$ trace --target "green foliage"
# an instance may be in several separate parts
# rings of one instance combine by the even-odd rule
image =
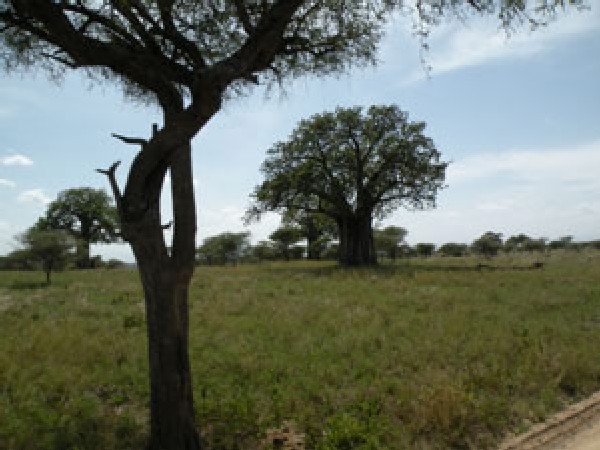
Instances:
[[[63,230],[42,230],[32,227],[24,233],[18,236],[17,239],[24,247],[21,253],[21,258],[28,259],[38,262],[46,274],[46,282],[50,284],[52,271],[65,268],[69,260],[72,259],[76,248],[76,241],[70,234]]]
[[[505,241],[504,246],[505,251],[537,251],[541,252],[545,251],[546,247],[546,238],[541,238],[535,239],[523,234],[512,236]]]
[[[438,189],[442,188],[447,163],[440,162],[440,155],[430,139],[422,134],[426,124],[422,122],[408,122],[408,115],[396,106],[372,106],[365,111],[361,108],[339,108],[333,113],[318,114],[301,122],[286,142],[279,142],[267,151],[267,158],[261,168],[265,181],[254,190],[253,197],[256,201],[248,213],[260,216],[262,211],[291,209],[300,211],[319,212],[337,220],[345,216],[358,214],[364,210],[381,218],[403,204],[417,209],[433,206]]]
[[[573,237],[571,236],[564,236],[562,237],[561,237],[557,240],[551,241],[549,244],[549,248],[554,250],[557,249],[568,249],[572,247],[573,245]]]
[[[502,234],[489,231],[485,233],[471,244],[471,248],[475,253],[489,257],[496,256],[500,250],[503,246],[502,239]]]
[[[442,188],[447,164],[440,161],[440,156],[431,139],[424,135],[425,124],[421,122],[409,122],[407,113],[393,106],[372,106],[366,110],[362,108],[337,108],[335,112],[319,114],[300,122],[287,141],[277,143],[269,150],[261,169],[265,179],[252,194],[254,201],[246,216],[258,219],[264,211],[301,211],[326,215],[337,224],[340,243],[340,262],[351,265],[376,263],[371,225],[374,217],[382,218],[400,206],[421,209],[433,207],[438,190]]]
[[[388,257],[393,260],[400,256],[400,247],[404,242],[404,240],[408,234],[408,231],[404,228],[396,226],[389,226],[383,229],[374,229],[374,241],[375,249],[379,252],[385,252]]]
[[[295,244],[302,239],[303,235],[302,231],[300,228],[292,226],[282,226],[270,234],[269,239],[275,242],[275,247],[277,251],[286,261],[292,258],[294,251],[297,257],[298,250],[293,250]]]
[[[191,288],[190,345],[197,418],[208,448],[225,450],[257,448],[266,430],[291,420],[306,437],[307,448],[320,449],[374,448],[400,450],[466,448],[495,448],[506,432],[516,432],[600,388],[600,330],[596,323],[600,315],[600,252],[587,250],[581,252],[551,254],[543,271],[485,271],[451,270],[453,266],[474,267],[481,259],[472,258],[432,259],[419,259],[375,269],[341,269],[330,263],[301,262],[197,268]],[[51,287],[40,289],[36,272],[4,272],[0,278],[0,414],[0,442],[10,450],[142,449],[148,432],[147,411],[149,401],[142,292],[137,272],[125,269],[102,270],[56,273]],[[495,266],[527,265],[532,257],[526,253],[498,255]]]
[[[42,230],[66,230],[79,240],[81,244],[78,248],[78,264],[83,267],[91,267],[91,261],[88,247],[93,243],[109,243],[117,240],[119,226],[116,209],[113,205],[111,199],[104,190],[85,187],[65,190],[59,193],[57,199],[50,203],[44,216],[39,219],[35,227]]]
[[[204,239],[202,246],[197,249],[197,260],[209,265],[214,264],[224,264],[228,262],[237,263],[248,251],[250,246],[249,242],[250,232],[242,232],[236,233],[227,232]]]
[[[258,242],[257,244],[251,247],[251,255],[259,261],[272,260],[277,259],[277,252],[274,245],[271,241],[263,241]]]
[[[296,226],[300,228],[304,237],[307,242],[307,259],[320,259],[331,241],[337,237],[337,225],[331,218],[323,214],[301,210],[288,209],[284,211],[282,219],[283,224],[287,226]]]
[[[432,256],[435,250],[435,244],[429,243],[417,243],[415,246],[415,251],[418,256],[427,257]]]
[[[468,253],[468,245],[459,243],[445,243],[439,247],[438,252],[441,256],[456,257],[466,256]]]

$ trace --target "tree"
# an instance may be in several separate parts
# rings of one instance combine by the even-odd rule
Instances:
[[[229,261],[235,263],[248,251],[250,244],[249,242],[250,232],[244,232],[236,233],[227,232],[204,239],[203,244],[197,251],[198,260],[204,261],[208,264],[224,264]]]
[[[340,107],[333,113],[318,114],[301,122],[286,142],[276,143],[267,153],[267,158],[260,169],[266,179],[253,193],[254,202],[248,214],[258,218],[262,212],[291,209],[324,214],[336,222],[338,228],[340,263],[347,265],[376,264],[376,256],[374,248],[372,222],[375,217],[382,218],[399,206],[407,206],[420,209],[434,206],[437,192],[443,185],[446,163],[440,161],[440,156],[431,139],[423,135],[424,122],[408,122],[408,114],[393,106],[372,106],[366,111],[359,107],[345,109]]]
[[[522,234],[515,235],[510,237],[505,241],[504,246],[505,251],[510,251],[508,252],[517,251],[521,251],[525,250],[526,245],[531,239],[528,235]]]
[[[259,241],[256,245],[251,248],[251,252],[254,257],[260,262],[266,260],[272,260],[276,259],[276,250],[274,247],[274,243],[270,241]]]
[[[573,247],[574,246],[573,241],[573,236],[568,235],[570,236],[565,236],[561,237],[557,240],[551,241],[548,246],[552,249],[568,249]]]
[[[427,257],[428,257],[432,256],[435,250],[435,244],[431,243],[417,243],[415,247],[415,250],[418,256]]]
[[[46,275],[46,282],[49,286],[51,282],[51,271],[63,268],[67,263],[69,259],[73,257],[77,244],[76,240],[67,232],[63,230],[42,230],[35,227],[31,227],[24,233],[18,236],[17,239],[24,247],[25,252],[30,258],[39,262]]]
[[[483,255],[487,257],[491,257],[496,256],[499,251],[502,247],[502,234],[489,231],[481,236],[472,243],[471,247],[475,253]]]
[[[282,219],[283,224],[287,226],[298,226],[307,242],[307,259],[312,260],[318,260],[330,241],[337,237],[337,228],[335,223],[327,216],[322,214],[300,210],[288,209],[283,212]],[[251,216],[247,219],[251,220]]]
[[[374,229],[374,242],[376,250],[385,252],[394,262],[400,253],[400,247],[408,234],[408,231],[404,228],[396,226],[389,226],[383,229]]]
[[[446,243],[439,247],[438,251],[442,256],[453,257],[458,257],[465,256],[468,252],[468,245],[459,243]]]
[[[331,0],[232,0],[214,1],[174,0],[130,1],[114,0],[94,1],[0,0],[0,56],[8,68],[39,65],[55,75],[67,70],[79,70],[98,78],[107,78],[122,85],[127,96],[156,102],[164,113],[162,126],[155,126],[149,139],[114,135],[125,143],[138,145],[141,149],[133,160],[122,192],[116,180],[118,161],[102,172],[108,177],[117,206],[122,236],[132,246],[143,286],[147,317],[150,369],[150,449],[196,449],[201,446],[195,425],[188,352],[188,292],[194,266],[196,223],[191,158],[191,140],[220,109],[225,98],[245,93],[252,85],[284,80],[308,74],[325,75],[346,70],[349,66],[373,63],[385,18],[395,9],[415,17],[415,29],[423,39],[445,14],[462,17],[471,12],[497,15],[505,28],[522,22],[534,24],[545,21],[564,2],[555,0],[528,10],[526,2],[481,0],[435,4],[417,2],[413,11],[398,0],[367,0],[363,2]],[[166,173],[170,171],[173,203],[173,237],[170,253],[164,239],[159,207],[162,188]]]
[[[79,267],[88,268],[92,266],[92,262],[90,258],[90,244],[95,243],[105,243],[114,242],[118,235],[118,227],[117,212],[110,198],[104,190],[84,187],[65,190],[59,193],[57,199],[50,203],[45,214],[38,222],[37,227],[43,229],[62,229],[67,231],[77,238],[80,244],[77,250],[77,263]]]
[[[302,231],[299,227],[286,226],[282,226],[269,235],[269,239],[275,242],[276,248],[281,256],[288,262],[293,251],[293,246],[302,239]]]

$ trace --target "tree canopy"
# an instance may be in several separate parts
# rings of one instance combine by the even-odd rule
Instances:
[[[123,190],[119,187],[115,173],[118,161],[102,172],[108,177],[118,210],[123,238],[130,243],[138,264],[144,290],[149,341],[151,434],[149,448],[199,449],[200,441],[195,425],[187,344],[188,291],[194,266],[196,222],[191,157],[191,139],[220,110],[223,100],[255,84],[274,82],[309,74],[323,75],[346,70],[349,66],[373,63],[385,21],[395,10],[413,17],[417,34],[422,37],[447,14],[463,19],[470,14],[496,15],[504,27],[526,23],[535,24],[549,20],[556,10],[568,4],[582,5],[582,0],[551,0],[532,7],[522,0],[442,0],[434,3],[417,1],[412,6],[400,0],[89,0],[67,1],[29,0],[0,0],[0,57],[8,68],[19,66],[40,66],[55,74],[68,70],[78,70],[98,79],[108,79],[119,83],[131,97],[155,100],[163,111],[163,125],[154,127],[150,139],[114,135],[125,143],[138,145],[140,149],[133,161]],[[173,238],[170,246],[165,243],[160,212],[160,196],[167,171],[171,173],[173,206]],[[348,249],[341,245],[342,253],[348,255]],[[349,241],[343,234],[341,243]]]
[[[198,259],[201,262],[205,262],[210,265],[213,264],[223,264],[230,262],[235,264],[248,250],[250,246],[249,240],[250,232],[240,232],[238,233],[226,232],[215,236],[207,237],[197,251]]]
[[[390,259],[395,260],[400,252],[400,248],[409,232],[405,228],[391,225],[381,229],[374,229],[374,241],[376,250],[379,251],[385,252]]]
[[[283,225],[270,234],[269,239],[275,242],[275,246],[277,250],[287,262],[292,255],[294,245],[302,239],[303,233],[299,227]]]
[[[105,243],[114,242],[118,236],[118,221],[117,212],[112,200],[104,190],[85,187],[64,190],[58,194],[57,198],[48,205],[45,215],[39,220],[36,226],[41,229],[61,229],[67,231],[79,240],[81,244],[78,248],[78,264],[82,267],[90,267],[90,243]]]
[[[502,238],[502,233],[498,233],[490,231],[488,231],[475,240],[471,245],[474,252],[485,256],[490,257],[496,256],[501,249],[503,245]]]
[[[44,230],[32,227],[16,238],[23,246],[23,255],[40,263],[44,272],[46,273],[46,283],[50,285],[51,279],[51,271],[63,268],[72,257],[76,247],[77,242],[69,233],[63,230]]]
[[[393,106],[372,106],[366,110],[360,107],[350,108],[338,108],[335,112],[319,114],[301,122],[287,141],[277,143],[267,151],[267,158],[261,168],[265,179],[252,194],[254,201],[248,214],[257,217],[265,211],[299,210],[327,215],[338,224],[340,242],[340,261],[349,264],[369,264],[375,261],[372,231],[373,217],[382,218],[400,206],[422,209],[434,206],[438,190],[442,188],[447,163],[440,161],[440,155],[432,140],[423,134],[425,122],[409,122],[407,113]]]

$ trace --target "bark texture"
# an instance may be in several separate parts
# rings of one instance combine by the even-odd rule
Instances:
[[[194,415],[192,380],[188,353],[188,299],[189,285],[193,274],[196,226],[191,154],[191,140],[193,127],[181,128],[181,121],[177,121],[177,126],[169,126],[169,120],[162,130],[155,130],[152,138],[145,143],[137,139],[128,142],[142,144],[142,150],[136,158],[128,179],[128,184],[124,194],[120,194],[114,175],[116,164],[106,171],[100,171],[108,175],[116,198],[123,238],[130,243],[137,262],[145,298],[150,376],[150,416],[151,432],[149,450],[197,450],[202,447]],[[173,235],[171,251],[168,251],[164,236],[165,225],[161,224],[160,205],[160,195],[167,170],[171,172],[171,183],[173,206]],[[165,158],[150,170],[145,159],[152,152]],[[145,171],[145,177],[137,178],[139,171]],[[143,180],[144,187],[136,186],[139,180]],[[126,142],[126,138],[118,137]]]
[[[339,234],[339,260],[341,264],[349,266],[368,265],[377,265],[377,260],[373,240],[372,219],[370,214],[367,215],[347,216],[337,219]]]

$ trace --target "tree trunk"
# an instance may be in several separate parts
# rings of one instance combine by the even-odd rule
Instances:
[[[148,215],[147,226],[132,245],[138,262],[145,296],[147,318],[151,397],[151,429],[150,450],[200,450],[200,440],[196,425],[193,405],[192,384],[188,352],[188,292],[194,266],[196,222],[191,159],[191,142],[177,149],[170,164],[174,223],[172,250],[171,255],[167,252],[157,202],[155,211]]]
[[[316,260],[320,259],[319,249],[316,248],[316,245],[319,238],[320,237],[318,228],[316,227],[312,218],[309,218],[306,227],[307,249],[307,259],[312,260]]]
[[[200,450],[200,439],[196,428],[193,405],[192,383],[188,353],[188,294],[189,280],[185,277],[180,276],[169,261],[165,261],[166,253],[159,256],[153,252],[147,252],[158,243],[154,233],[145,233],[139,237],[148,239],[143,245],[144,249],[137,249],[136,254],[145,295],[150,373],[150,415],[151,432],[149,450]]]
[[[120,192],[115,173],[119,163],[115,163],[107,170],[98,170],[108,176],[116,202],[123,238],[130,243],[137,262],[145,298],[150,376],[150,422],[151,426],[149,450],[200,450],[201,444],[195,421],[188,347],[188,292],[194,269],[195,255],[196,213],[192,172],[191,139],[220,108],[222,89],[208,89],[198,104],[183,108],[183,97],[178,104],[162,105],[166,124],[161,130],[154,124],[151,140],[113,135],[126,143],[143,146],[131,165],[124,192]],[[165,243],[160,214],[160,197],[166,173],[170,170],[173,211],[173,236],[170,253]]]
[[[152,192],[147,199],[149,205],[141,216],[128,217],[123,203],[129,199],[123,197],[119,208],[124,236],[129,241],[137,262],[145,298],[150,376],[150,420],[151,430],[149,450],[197,450],[201,448],[199,434],[196,427],[193,403],[192,382],[188,352],[188,291],[194,268],[196,222],[192,176],[191,145],[189,141],[172,153],[170,163],[173,204],[173,239],[171,252],[167,251],[160,215],[160,199],[161,185],[146,192]],[[162,179],[167,171],[163,168]]]
[[[374,246],[371,213],[363,215],[343,217],[337,220],[339,232],[339,260],[341,264],[350,266],[371,265],[376,265],[377,261]]]

